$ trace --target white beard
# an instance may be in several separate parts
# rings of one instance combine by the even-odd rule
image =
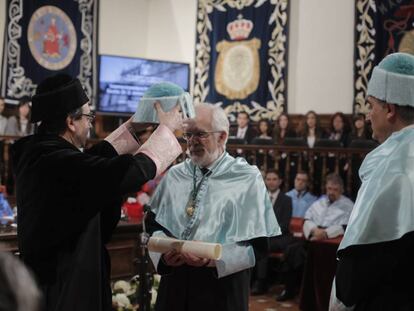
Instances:
[[[191,159],[194,164],[200,167],[206,167],[213,163],[215,161],[220,157],[221,153],[219,149],[217,149],[210,153],[206,152],[201,158],[196,156],[191,156]]]

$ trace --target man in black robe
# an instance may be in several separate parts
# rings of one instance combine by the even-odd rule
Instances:
[[[130,123],[124,124],[104,140],[83,152],[93,118],[89,105],[89,100],[78,80],[64,74],[59,74],[40,82],[33,100],[32,122],[41,122],[37,134],[20,139],[13,147],[13,160],[16,177],[18,215],[18,235],[19,249],[23,260],[33,271],[44,296],[44,310],[86,310],[111,310],[110,269],[110,259],[105,246],[118,222],[123,195],[138,190],[142,185],[164,169],[160,164],[169,164],[181,153],[181,149],[172,131],[179,128],[182,120],[177,108],[165,114],[157,104],[160,125],[149,140],[141,146],[134,138]],[[156,151],[160,147],[169,146],[170,153]]]

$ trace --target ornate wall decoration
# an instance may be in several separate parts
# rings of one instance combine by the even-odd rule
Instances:
[[[276,119],[280,113],[286,109],[287,88],[288,18],[288,0],[199,0],[198,5],[196,31],[197,35],[195,65],[195,83],[193,91],[195,103],[208,102],[222,106],[232,120],[239,111],[247,111],[253,121],[261,118]]]
[[[21,0],[12,0],[7,3],[7,19],[2,71],[1,95],[6,97],[9,102],[17,101],[23,97],[33,95],[38,83],[46,77],[62,71],[80,79],[93,103],[96,78],[96,68],[95,63],[97,52],[97,24],[98,2],[93,0],[77,0],[60,2],[52,1],[42,1],[41,5],[38,1]]]
[[[374,67],[377,64],[388,54],[396,52],[406,52],[414,55],[414,0],[355,0],[355,53],[354,76],[354,112],[368,113],[369,109],[366,103],[366,97],[368,82]]]

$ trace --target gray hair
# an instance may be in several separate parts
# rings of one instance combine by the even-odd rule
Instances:
[[[342,179],[339,175],[335,173],[331,173],[326,176],[326,185],[329,182],[331,182],[332,184],[339,185],[343,191],[344,189],[344,183]]]
[[[17,311],[36,311],[40,310],[40,301],[41,295],[30,273],[20,261],[12,255],[4,252],[0,252],[0,284],[2,284],[0,291],[0,311],[16,310]]]
[[[226,133],[228,139],[230,124],[226,114],[223,109],[219,106],[205,103],[197,104],[197,108],[198,107],[206,108],[211,111],[212,115],[212,130],[215,131],[222,131]],[[227,140],[227,138],[225,143],[226,145]]]

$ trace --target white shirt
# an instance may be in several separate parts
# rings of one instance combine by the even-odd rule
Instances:
[[[280,189],[278,189],[274,192],[270,192],[270,191],[268,192],[272,203],[272,205],[274,205],[277,199],[280,192]]]
[[[237,138],[241,138],[243,139],[245,138],[248,126],[247,126],[243,128],[238,127],[237,134]]]
[[[307,143],[309,148],[313,148],[315,144],[316,138],[315,136],[308,136],[307,139]]]

